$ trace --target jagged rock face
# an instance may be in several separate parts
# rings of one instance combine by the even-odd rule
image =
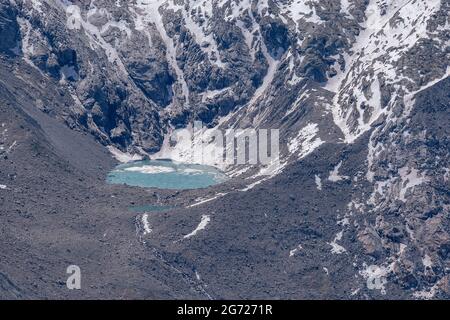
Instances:
[[[331,67],[339,51],[349,45],[359,31],[359,26],[354,19],[338,14],[341,10],[339,2],[330,2],[323,6],[313,2],[295,4],[291,0],[278,3],[257,1],[136,1],[130,2],[88,1],[71,3],[60,1],[18,1],[8,10],[18,10],[17,21],[20,26],[22,56],[30,63],[57,80],[62,80],[75,97],[73,110],[67,120],[73,126],[85,127],[106,144],[114,144],[123,150],[132,149],[150,152],[160,148],[164,133],[172,126],[184,126],[196,118],[212,126],[219,118],[248,105],[266,104],[271,92],[284,85],[298,91],[280,108],[286,112],[300,94],[298,84],[310,80],[316,83],[325,82],[328,74],[336,73]],[[134,113],[146,118],[147,129],[131,120]]]
[[[17,13],[13,7],[9,6],[7,1],[2,1],[0,4],[0,48],[1,52],[10,55],[14,53],[20,38],[19,30],[19,26],[16,19]]]
[[[366,276],[365,266],[377,264],[411,295],[427,297],[440,292],[448,293],[449,247],[449,152],[448,137],[450,54],[450,0],[362,0],[296,1],[249,0],[61,1],[2,0],[0,6],[0,52],[33,66],[74,100],[64,109],[51,110],[51,106],[35,103],[38,107],[64,120],[73,129],[88,131],[104,144],[116,146],[124,151],[150,153],[161,149],[166,134],[174,128],[184,127],[194,120],[201,120],[209,126],[280,129],[282,169],[272,173],[283,174],[283,170],[312,155],[321,155],[324,146],[348,144],[362,148],[367,158],[360,162],[364,168],[356,172],[345,154],[338,154],[329,181],[352,189],[350,202],[337,215],[342,233],[336,239],[351,248],[355,239],[363,252],[353,252],[349,259]]]
[[[415,291],[414,297],[430,297],[440,289],[448,293],[448,261],[439,257],[440,248],[448,243],[448,195],[445,174],[449,157],[444,128],[441,121],[448,122],[449,54],[448,49],[449,31],[448,27],[449,1],[418,1],[414,3],[394,1],[378,3],[381,11],[376,11],[367,19],[366,29],[354,46],[356,52],[346,60],[348,72],[344,72],[336,78],[345,77],[336,87],[337,91],[334,100],[334,115],[348,141],[356,140],[363,131],[371,131],[369,142],[366,179],[373,184],[373,191],[355,196],[346,213],[359,231],[358,239],[364,244],[368,254],[373,256],[378,263],[398,277],[397,281],[402,287]],[[411,17],[412,10],[422,13],[416,18]],[[329,85],[336,84],[335,80],[330,80]]]

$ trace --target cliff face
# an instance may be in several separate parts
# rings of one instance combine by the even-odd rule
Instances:
[[[250,216],[232,232],[226,228],[228,219],[215,212],[222,226],[207,233],[212,241],[198,244],[199,252],[217,249],[220,234],[238,232],[237,239],[251,230],[254,219],[264,225],[264,235],[279,231],[282,236],[273,246],[273,273],[287,271],[287,276],[263,279],[262,289],[272,287],[274,279],[287,283],[296,278],[298,270],[308,270],[332,260],[346,265],[344,273],[357,280],[329,295],[337,297],[363,297],[383,293],[420,298],[449,295],[449,287],[449,136],[450,4],[449,0],[363,0],[295,1],[249,0],[61,1],[0,0],[0,53],[6,64],[26,65],[0,74],[0,80],[7,83],[12,76],[22,85],[33,89],[38,81],[42,87],[29,92],[35,108],[75,130],[90,133],[102,144],[132,153],[151,154],[164,148],[164,141],[172,130],[185,127],[197,119],[212,128],[275,128],[280,130],[281,167],[276,170],[255,168],[245,173],[233,167],[230,171],[259,184],[227,196],[228,201],[256,203],[255,198],[271,192],[274,199],[264,210],[275,213],[281,201],[293,202],[285,208],[283,217],[264,223],[253,209],[247,208]],[[186,253],[185,243],[170,249],[187,260],[186,265],[206,268],[208,263],[225,261],[228,253],[208,254],[204,260]],[[305,266],[284,265],[284,259],[296,259],[300,237],[311,253]],[[389,280],[385,287],[369,291],[364,282],[374,274],[372,265]],[[240,239],[248,255],[257,257],[254,239]],[[214,285],[218,297],[234,297],[218,280]],[[161,228],[168,230],[180,221],[173,217],[161,222]],[[290,229],[287,224],[299,228],[308,222],[314,231]],[[291,186],[293,201],[279,186],[285,184]],[[229,216],[239,220],[239,211],[228,207]],[[220,279],[222,269],[211,271],[210,278]],[[282,256],[289,246],[295,252],[290,258]],[[234,248],[236,241],[228,237],[225,247]],[[257,261],[261,274],[267,273],[262,261]],[[270,173],[263,183],[260,176],[264,169]],[[1,154],[9,146],[0,138]],[[323,231],[319,216],[327,221]],[[327,273],[333,273],[333,265],[327,265]],[[203,212],[193,210],[190,214],[195,217]],[[236,259],[240,266],[248,262]],[[345,280],[338,276],[335,281],[340,283]],[[164,246],[155,240],[154,246]]]

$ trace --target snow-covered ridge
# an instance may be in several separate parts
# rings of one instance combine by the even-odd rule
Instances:
[[[387,7],[380,9],[378,0],[371,0],[366,10],[366,21],[362,26],[363,30],[350,50],[353,54],[345,54],[345,70],[338,73],[338,75],[328,81],[327,89],[336,93],[335,98],[331,107],[336,125],[340,127],[346,138],[346,142],[352,142],[362,134],[370,129],[372,123],[379,119],[383,115],[389,115],[391,111],[389,106],[383,107],[381,102],[380,79],[386,84],[394,85],[397,90],[406,88],[402,85],[405,81],[411,82],[398,62],[404,54],[422,39],[429,39],[428,23],[439,9],[441,4],[440,0],[421,1],[399,0],[391,1]],[[397,96],[404,93],[395,91],[390,103],[394,103]]]

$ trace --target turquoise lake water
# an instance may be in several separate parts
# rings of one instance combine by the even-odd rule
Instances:
[[[226,175],[217,169],[209,166],[179,163],[165,160],[148,160],[118,165],[107,177],[107,182],[113,184],[123,184],[141,187],[165,189],[174,189],[179,190],[204,188],[224,182],[228,179]]]

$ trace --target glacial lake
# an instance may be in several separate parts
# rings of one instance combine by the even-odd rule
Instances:
[[[214,167],[201,165],[179,163],[167,160],[148,160],[144,161],[140,161],[119,165],[107,175],[107,182],[113,184],[123,184],[140,187],[166,189],[174,189],[179,190],[204,188],[224,182],[229,179],[226,175]]]

